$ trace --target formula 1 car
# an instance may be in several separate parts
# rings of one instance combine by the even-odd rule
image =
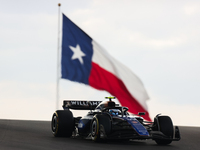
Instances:
[[[107,140],[112,139],[122,139],[126,140],[133,139],[150,139],[155,140],[156,143],[160,145],[165,145],[169,144],[173,141],[180,141],[180,135],[179,128],[176,126],[174,127],[170,117],[168,116],[157,115],[154,119],[154,122],[145,121],[142,116],[146,113],[140,112],[136,116],[129,115],[127,107],[120,106],[116,104],[112,99],[116,97],[107,97],[109,101],[77,101],[63,100],[63,106],[64,110],[58,110],[54,113],[52,117],[51,126],[52,132],[55,137],[62,137],[81,136],[86,138],[90,138],[95,141]],[[83,117],[73,117],[72,112],[68,109],[85,110],[90,110],[86,116],[82,118]]]

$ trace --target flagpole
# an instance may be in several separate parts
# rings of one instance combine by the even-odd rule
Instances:
[[[61,4],[59,2],[58,5],[58,36],[57,51],[57,79],[56,94],[56,110],[58,110],[59,106],[58,107],[59,103],[59,85],[60,71],[60,61],[59,57],[60,59],[60,54],[59,50],[60,46],[60,8]]]

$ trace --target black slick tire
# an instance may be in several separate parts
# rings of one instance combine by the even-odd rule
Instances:
[[[102,140],[107,138],[107,134],[108,136],[111,132],[111,124],[110,117],[107,115],[95,115],[91,123],[91,137],[93,141],[97,142],[102,141]]]
[[[163,133],[163,134],[169,138],[173,139],[173,132],[174,134],[173,124],[171,118],[168,116],[158,116],[157,119],[154,120],[155,125],[158,126],[155,128]],[[172,140],[156,139],[155,140],[158,145],[167,145],[171,143],[172,141]]]
[[[72,133],[74,129],[74,120],[72,112],[68,110],[58,110],[53,114],[52,118],[51,125],[52,132],[55,137],[71,137],[72,135]]]

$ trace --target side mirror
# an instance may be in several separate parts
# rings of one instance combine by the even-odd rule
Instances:
[[[138,115],[140,116],[145,115],[145,112],[139,112]]]

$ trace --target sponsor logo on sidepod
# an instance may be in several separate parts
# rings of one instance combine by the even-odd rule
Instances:
[[[81,120],[78,124],[78,128],[83,128],[84,126],[83,122]]]

